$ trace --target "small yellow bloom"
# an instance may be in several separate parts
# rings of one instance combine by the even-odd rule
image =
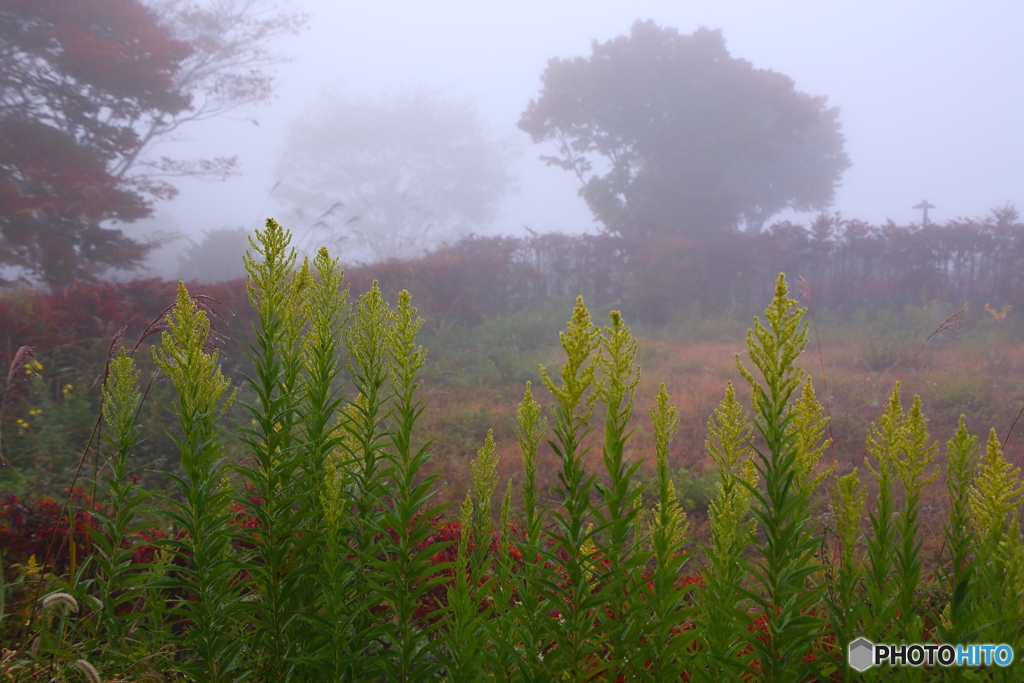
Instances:
[[[990,313],[995,321],[1000,323],[1005,321],[1008,313],[1012,309],[1012,305],[1003,305],[999,311],[992,308],[987,302],[984,307],[984,310]]]
[[[62,392],[65,398],[66,398],[73,388],[73,384],[67,383],[69,384],[65,384],[62,388]]]

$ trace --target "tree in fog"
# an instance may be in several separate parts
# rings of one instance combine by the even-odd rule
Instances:
[[[827,108],[825,99],[798,92],[790,78],[729,56],[721,32],[701,28],[689,36],[648,22],[635,22],[629,35],[603,43],[594,42],[590,58],[551,59],[542,77],[543,87],[539,98],[530,102],[518,125],[537,142],[553,142],[558,154],[541,158],[576,174],[582,185],[580,192],[597,220],[608,230],[627,236],[651,237],[673,235],[700,237],[741,226],[756,232],[773,215],[784,209],[811,210],[829,206],[843,171],[849,166],[836,108]]]
[[[268,99],[273,81],[265,68],[278,59],[266,51],[266,42],[279,33],[296,29],[302,20],[263,0],[218,0],[204,4],[180,0],[155,0],[149,5],[136,0],[0,0],[0,265],[17,266],[51,286],[93,279],[109,268],[129,268],[140,263],[153,244],[130,239],[110,223],[135,221],[151,214],[155,199],[169,199],[178,192],[167,178],[189,175],[223,178],[236,166],[234,158],[184,161],[152,154],[155,143],[172,139],[183,125]]]
[[[246,277],[246,272],[243,262],[243,255],[251,249],[249,242],[250,231],[244,228],[223,228],[205,231],[201,241],[189,240],[189,244],[178,256],[177,276],[184,281],[198,281],[205,284],[229,281]]]
[[[113,170],[114,175],[132,180],[145,189],[173,197],[178,191],[162,178],[188,176],[221,179],[234,175],[238,165],[238,156],[187,160],[147,154],[158,142],[175,141],[183,128],[197,122],[219,117],[244,107],[268,103],[274,94],[275,78],[270,68],[286,60],[269,46],[281,36],[301,32],[307,16],[289,11],[289,0],[145,0],[174,38],[190,45],[190,51],[172,77],[173,88],[190,96],[190,107],[184,111],[166,112],[136,120],[134,126],[140,142],[132,151],[119,159]],[[258,125],[258,119],[248,118],[253,125]]]
[[[511,182],[507,166],[506,145],[489,134],[473,107],[448,100],[436,94],[422,91],[374,101],[357,101],[331,96],[291,125],[284,153],[276,167],[276,194],[293,206],[300,222],[328,239],[349,240],[359,256],[376,260],[414,256],[443,239],[477,229],[493,219]]]

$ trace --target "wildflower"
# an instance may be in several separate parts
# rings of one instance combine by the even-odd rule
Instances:
[[[484,445],[478,452],[478,459],[471,462],[470,467],[472,478],[474,504],[478,511],[477,518],[481,524],[487,524],[490,519],[491,498],[498,481],[497,469],[498,457],[495,451],[495,444],[493,438],[493,430],[488,430]]]
[[[109,362],[109,373],[103,387],[102,413],[106,422],[114,433],[127,434],[133,430],[138,409],[142,399],[138,384],[138,371],[132,358],[127,355],[125,348],[121,347],[119,354]],[[65,397],[72,386],[68,383],[65,387]]]
[[[70,393],[74,388],[72,384],[68,383],[62,387],[62,393],[65,399],[67,399]]]
[[[990,432],[985,453],[979,465],[979,471],[970,490],[970,507],[976,529],[983,538],[997,544],[1011,527],[1024,487],[1018,480],[1019,470],[1008,463],[1001,450],[999,441],[993,428]]]
[[[992,308],[987,302],[984,307],[984,310],[991,314],[995,322],[1000,323],[1005,321],[1009,311],[1012,309],[1012,305],[1003,305],[999,311]]]

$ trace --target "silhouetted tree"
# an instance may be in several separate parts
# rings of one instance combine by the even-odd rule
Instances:
[[[541,97],[530,102],[518,125],[537,142],[554,142],[558,155],[541,158],[575,173],[582,184],[580,192],[597,220],[608,230],[626,236],[704,236],[744,224],[749,231],[758,231],[771,216],[784,209],[811,210],[829,206],[842,173],[849,165],[835,107],[827,108],[824,97],[812,97],[796,91],[792,79],[729,56],[721,32],[701,29],[689,36],[648,22],[635,22],[629,35],[602,44],[594,41],[590,58],[552,59],[544,72]]]
[[[218,283],[247,277],[243,262],[243,255],[252,249],[248,241],[251,232],[244,228],[223,228],[205,231],[202,241],[189,240],[189,245],[178,255],[178,277],[186,281],[196,280],[202,283]]]

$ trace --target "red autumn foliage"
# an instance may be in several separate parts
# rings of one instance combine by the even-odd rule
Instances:
[[[70,513],[64,509],[62,502],[49,498],[42,498],[33,502],[22,501],[12,493],[4,494],[0,502],[0,545],[3,549],[4,568],[17,564],[25,564],[32,555],[41,566],[48,556],[47,570],[57,574],[66,572],[70,565],[70,527],[72,513],[75,524],[73,539],[79,561],[90,551],[90,543],[88,528],[96,528],[96,522],[90,511],[93,506],[91,500],[82,489],[73,489],[70,495]]]
[[[5,0],[0,15],[0,41],[6,46],[0,58],[0,86],[5,104],[0,120],[0,228],[5,248],[0,253],[0,263],[25,267],[51,285],[62,285],[80,279],[92,279],[99,270],[139,262],[148,247],[125,237],[119,230],[101,227],[103,220],[131,221],[151,214],[151,208],[138,186],[110,172],[116,161],[136,154],[142,141],[133,127],[147,116],[173,114],[190,107],[190,97],[177,89],[174,76],[192,46],[173,39],[151,10],[137,0]]]
[[[91,511],[102,509],[82,488],[70,490],[68,509],[64,508],[63,501],[50,498],[41,498],[33,502],[23,501],[11,493],[4,494],[0,501],[0,547],[3,551],[4,570],[16,564],[24,566],[32,555],[40,567],[46,562],[46,572],[58,575],[65,574],[70,567],[71,549],[69,541],[73,538],[78,563],[82,563],[93,549],[89,529],[97,529],[97,520]],[[131,548],[133,564],[152,563],[157,541],[166,537],[166,533],[158,528],[141,529],[134,537],[127,540],[125,548]],[[70,533],[70,522],[73,513],[75,523],[74,534]]]
[[[13,358],[14,351],[22,346],[34,347],[38,353],[58,353],[75,358],[81,366],[101,364],[105,358],[97,349],[105,350],[113,333],[122,327],[126,328],[122,342],[130,348],[151,324],[174,300],[177,285],[167,280],[134,280],[127,283],[71,284],[52,293],[20,292],[0,297],[0,362],[7,366]],[[202,294],[212,300],[211,308],[221,317],[213,319],[215,331],[226,337],[229,345],[236,331],[246,331],[249,321],[245,316],[251,310],[246,297],[244,282],[235,282],[193,288],[196,294]],[[229,361],[238,354],[229,354]]]

